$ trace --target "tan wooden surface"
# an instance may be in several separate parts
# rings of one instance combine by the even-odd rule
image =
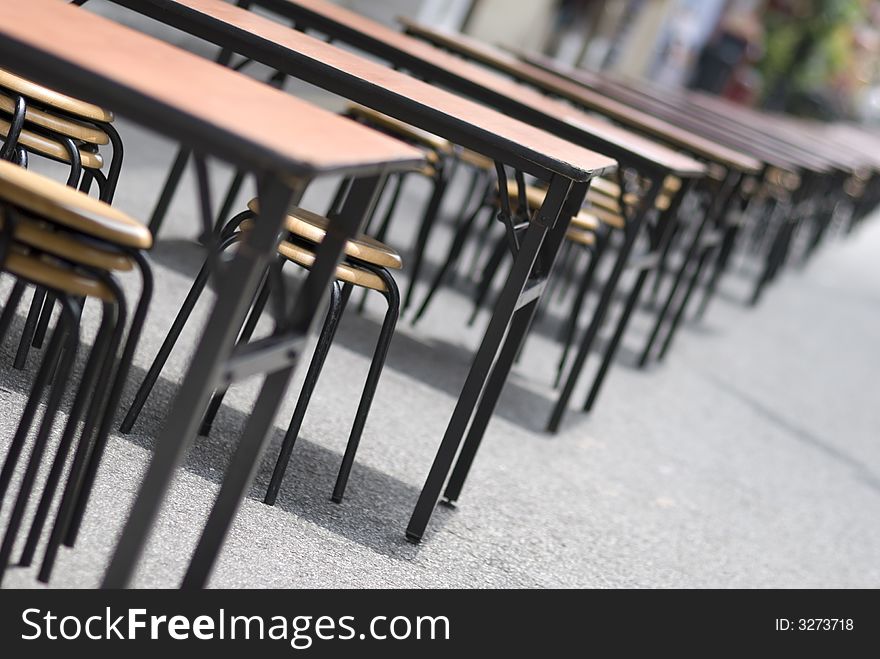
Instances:
[[[53,132],[92,144],[101,145],[109,143],[109,138],[106,132],[96,127],[72,119],[64,118],[37,108],[32,105],[27,105],[25,117],[27,122],[29,122]],[[15,108],[15,100],[10,96],[0,93],[0,110],[12,114]]]
[[[0,38],[35,49],[105,79],[127,91],[132,102],[144,97],[168,110],[186,126],[186,134],[216,135],[221,131],[226,139],[220,150],[235,141],[250,153],[249,161],[264,159],[275,164],[290,164],[290,170],[330,171],[363,168],[392,163],[410,163],[422,161],[422,155],[414,148],[200,57],[96,15],[85,9],[54,0],[30,0],[5,4],[0,14]]]
[[[63,184],[5,161],[0,161],[0,199],[13,204],[36,216],[62,225],[69,229],[106,241],[112,244],[139,249],[149,249],[152,245],[152,237],[147,227],[115,208]]]
[[[347,241],[344,250],[345,254],[354,259],[390,269],[399,269],[403,266],[401,256],[391,247],[362,233],[357,238]],[[286,229],[295,235],[315,244],[320,244],[326,236],[329,220],[325,217],[302,208],[291,208],[286,220]],[[259,212],[258,200],[254,198],[248,204],[248,208],[255,213]]]
[[[503,148],[517,151],[528,159],[552,170],[553,160],[580,171],[578,178],[584,180],[593,174],[614,169],[617,163],[612,159],[576,145],[461,96],[454,94],[351,52],[337,47],[254,13],[217,0],[181,0],[178,4],[192,8],[255,38],[263,39],[279,47],[291,50],[329,69],[357,79],[376,88],[377,103],[381,102],[379,94],[393,95],[407,100],[413,108],[432,118],[455,124],[457,128],[482,140],[508,144]],[[285,111],[284,118],[297,114]],[[390,113],[385,107],[376,107],[380,111]]]
[[[113,301],[113,294],[106,285],[98,279],[48,261],[45,257],[41,258],[26,254],[18,248],[14,248],[8,254],[2,268],[12,274],[25,279],[32,283],[67,293],[71,295],[85,297],[94,297],[107,301]]]
[[[113,113],[95,105],[70,97],[38,84],[5,69],[0,69],[0,87],[13,91],[29,99],[39,102],[45,106],[52,107],[82,118],[102,122],[109,122],[113,120]],[[4,10],[8,9],[8,5]]]
[[[70,155],[62,143],[45,136],[23,128],[17,142],[31,151],[64,162],[70,162]],[[103,165],[102,155],[78,148],[82,166],[91,169],[101,169]],[[0,137],[6,137],[10,128],[10,122],[0,118]]]

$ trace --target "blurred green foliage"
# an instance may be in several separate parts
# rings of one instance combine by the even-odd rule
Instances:
[[[838,75],[845,74],[850,63],[852,48],[852,29],[855,23],[865,18],[865,9],[861,0],[795,0],[786,2],[768,2],[763,16],[765,33],[763,58],[757,64],[764,81],[764,100],[774,99],[773,105],[790,106],[792,97],[821,91],[833,84]]]

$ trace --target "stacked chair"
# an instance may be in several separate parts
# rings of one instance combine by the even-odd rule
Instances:
[[[344,262],[337,266],[328,312],[282,445],[265,499],[266,504],[274,505],[314,390],[343,312],[353,289],[379,292],[386,300],[387,308],[331,499],[339,504],[342,500],[400,311],[400,298],[397,285],[390,271],[402,268],[402,260],[398,253],[380,241],[363,234],[346,244]],[[287,235],[278,246],[278,260],[263,283],[239,335],[239,344],[250,340],[269,299],[274,294],[279,304],[285,304],[283,267],[288,261],[304,269],[310,268],[315,259],[315,249],[325,238],[328,218],[298,207],[290,210],[286,222]],[[204,264],[124,418],[121,428],[126,434],[131,431],[175,344],[207,284],[212,258]],[[229,249],[239,242],[259,216],[259,206],[255,198],[248,205],[248,209],[231,219],[222,229],[220,250]],[[208,434],[225,392],[217,391],[211,401],[200,431],[203,436]]]
[[[151,274],[141,251],[151,247],[151,236],[147,228],[117,210],[74,189],[7,162],[0,162],[0,205],[2,213],[2,270],[20,283],[46,289],[61,311],[0,472],[0,500],[5,502],[34,425],[45,390],[49,390],[0,547],[0,570],[10,565],[13,547],[35,488],[38,471],[43,463],[64,392],[72,386],[74,362],[81,346],[80,318],[87,299],[101,304],[102,320],[74,396],[19,563],[28,566],[33,559],[73,446],[77,445],[40,573],[40,578],[47,581],[60,543],[73,544],[106,442],[144,319],[151,294]],[[116,276],[139,267],[143,277],[143,290],[127,333],[129,306]],[[15,310],[7,302],[2,315],[2,335],[7,333]]]
[[[36,289],[13,365],[24,369],[30,345],[42,348],[56,305],[60,311],[17,428],[0,467],[0,503],[11,503],[7,525],[0,543],[0,576],[8,567],[47,452],[65,391],[76,391],[52,459],[18,563],[23,566],[32,564],[66,470],[67,474],[38,577],[47,582],[61,544],[74,545],[151,298],[153,277],[143,252],[153,246],[149,229],[109,205],[117,184],[123,156],[121,140],[112,125],[112,112],[62,94],[0,69],[0,134],[3,140],[0,164],[0,262],[3,272],[15,280],[0,317],[0,339],[9,333],[20,301],[28,285]],[[101,305],[101,321],[77,385],[72,387],[80,343],[86,339],[79,326],[85,305]],[[65,184],[26,170],[33,155],[68,165]],[[141,274],[141,295],[132,309],[119,283],[119,276],[137,270]],[[100,150],[109,144],[113,151],[108,169]],[[39,423],[36,419],[45,393],[46,401]],[[88,195],[94,187],[98,200]]]
[[[0,138],[4,142],[0,158],[28,167],[28,157],[35,156],[64,164],[69,167],[67,184],[88,193],[93,186],[97,188],[99,198],[108,203],[112,201],[121,168],[123,155],[122,143],[112,124],[114,114],[102,108],[59,93],[0,68]],[[44,339],[52,303],[43,287],[36,287],[14,364],[15,368],[22,369],[26,362],[30,346],[40,347]],[[17,282],[9,306],[16,307],[23,292],[24,285]],[[112,146],[112,156],[105,175],[104,170],[105,160],[99,150],[108,144]]]

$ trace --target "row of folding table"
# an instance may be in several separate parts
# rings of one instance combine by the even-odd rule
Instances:
[[[788,148],[750,148],[748,125],[740,127],[732,138],[712,126],[710,109],[688,110],[686,123],[676,113],[675,100],[607,82],[595,86],[465,39],[409,24],[418,40],[323,0],[241,0],[235,6],[218,0],[112,0],[117,3],[221,47],[221,63],[235,53],[396,118],[546,183],[545,201],[528,222],[408,525],[407,538],[419,542],[441,495],[456,501],[516,356],[532,322],[572,216],[582,207],[592,177],[613,172],[619,163],[651,183],[640,199],[627,211],[624,243],[551,418],[550,428],[558,427],[578,376],[636,242],[642,236],[662,182],[671,175],[683,180],[682,194],[709,181],[713,199],[696,223],[698,239],[703,226],[720,225],[745,181],[765,176],[773,168],[800,176],[840,166],[839,159],[811,155],[807,145],[785,142]],[[162,431],[104,579],[105,587],[128,585],[176,471],[191,444],[214,389],[256,374],[264,377],[257,403],[240,437],[184,579],[186,587],[204,586],[260,459],[268,433],[306,339],[319,313],[346,239],[354,235],[374,207],[385,177],[420,163],[422,152],[211,62],[57,0],[23,0],[6,7],[0,17],[0,49],[5,65],[43,84],[105,106],[182,144],[176,169],[163,196],[165,204],[190,153],[203,177],[205,158],[216,157],[256,177],[262,216],[229,263],[216,263],[219,294]],[[287,208],[298,201],[312,179],[339,174],[354,180],[302,286],[275,334],[237,350],[236,332],[275,252]],[[640,270],[601,365],[596,391],[622,337],[649,271]],[[661,250],[678,207],[672,204],[651,226],[650,245]],[[201,218],[210,227],[212,201],[202,180]],[[286,24],[248,10],[255,6],[270,11]],[[339,42],[384,62],[338,47]],[[432,223],[420,227],[427,241]]]

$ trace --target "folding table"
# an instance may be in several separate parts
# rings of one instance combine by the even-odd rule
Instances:
[[[782,172],[786,181],[793,175],[798,184],[791,186],[792,196],[790,207],[773,240],[752,295],[752,303],[757,302],[764,288],[785,258],[796,229],[806,217],[812,216],[815,224],[810,250],[815,249],[828,223],[828,217],[822,215],[843,193],[841,182],[853,173],[854,169],[864,164],[864,154],[836,140],[820,138],[814,134],[793,128],[793,119],[786,117],[772,122],[767,114],[700,92],[662,88],[645,81],[637,81],[565,66],[541,55],[519,53],[519,57],[526,63],[584,87],[593,93],[600,93],[618,102],[628,104],[646,113],[652,113],[732,148],[738,149],[763,162],[763,179],[768,180]],[[733,246],[737,227],[732,227],[733,235],[727,237],[699,309],[704,310]],[[643,364],[655,337],[654,332],[643,353]]]
[[[228,51],[235,52],[380,111],[473,150],[498,159],[484,144],[475,143],[448,121],[454,117],[458,125],[463,117],[475,121],[498,113],[290,29],[283,25],[215,0],[113,0],[118,3],[217,44]],[[657,183],[670,173],[686,179],[702,175],[704,167],[700,163],[550,99],[527,88],[445,54],[429,46],[335,6],[327,5],[328,10],[363,29],[381,32],[384,45],[393,42],[418,49],[437,66],[448,65],[443,85],[492,105],[571,141],[597,148],[638,167]],[[464,432],[468,431],[465,445],[445,492],[446,499],[456,500],[472,457],[476,452],[512,362],[512,355],[502,354],[476,410],[474,401],[454,414],[406,533],[410,541],[420,539],[454,460]],[[654,185],[650,200],[646,200],[635,219],[625,248],[628,253],[659,185]],[[485,338],[495,345],[492,335],[496,309]],[[299,29],[306,29],[298,15],[289,17]],[[616,281],[625,262],[625,253],[613,275]],[[450,110],[450,116],[438,117],[437,113]],[[534,168],[518,168],[535,175]]]
[[[125,1],[121,3],[280,70],[318,85],[434,133],[495,160],[498,165],[508,165],[550,183],[543,206],[534,214],[512,247],[514,262],[460,395],[431,472],[416,509],[416,524],[409,527],[407,537],[415,542],[422,537],[464,433],[474,417],[488,420],[535,310],[571,218],[581,207],[591,176],[615,170],[615,160],[590,151],[466,99],[460,97],[236,7],[218,2]],[[217,546],[204,550],[216,552]]]
[[[262,214],[230,262],[216,264],[218,295],[201,340],[156,444],[155,452],[105,578],[105,586],[126,586],[175,471],[191,442],[214,388],[252,375],[266,374],[257,404],[247,424],[202,537],[202,544],[219,546],[251,477],[275,412],[283,396],[299,353],[334,275],[346,239],[354,235],[373,201],[379,179],[388,173],[422,164],[422,154],[413,148],[195,56],[58,0],[29,0],[5,4],[0,16],[0,54],[6,67],[57,90],[109,108],[206,155],[216,156],[258,175]],[[316,263],[271,337],[234,350],[235,337],[266,269],[273,260],[289,203],[296,203],[310,180],[321,175],[340,173],[361,176],[318,251]],[[200,585],[211,567],[211,559],[191,564],[186,580]],[[201,211],[210,217],[204,196]]]

